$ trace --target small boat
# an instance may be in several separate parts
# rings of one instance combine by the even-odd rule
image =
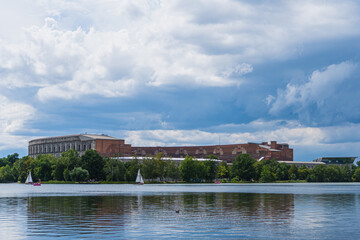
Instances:
[[[31,175],[31,171],[29,171],[29,173],[26,179],[25,184],[33,184],[32,176]]]
[[[35,183],[33,183],[33,186],[41,186],[41,180],[39,178],[39,182]]]
[[[140,184],[140,185],[144,184],[143,178],[140,172],[140,170],[139,168],[136,180],[136,184]]]

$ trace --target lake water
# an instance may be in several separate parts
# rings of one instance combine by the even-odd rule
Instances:
[[[0,184],[0,239],[120,239],[166,239],[171,238],[190,239],[194,238],[213,239],[238,238],[277,239],[360,239],[360,184],[312,184],[181,184],[143,185],[112,185],[82,184],[56,185],[44,184],[38,187],[21,184]]]

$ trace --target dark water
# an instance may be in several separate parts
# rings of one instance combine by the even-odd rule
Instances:
[[[95,239],[132,239],[187,238],[222,239],[226,238],[292,239],[360,239],[360,184],[247,184],[171,185],[44,185],[40,187],[28,186],[20,184],[0,184],[0,239]]]

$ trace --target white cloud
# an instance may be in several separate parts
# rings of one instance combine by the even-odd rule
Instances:
[[[341,62],[343,63],[331,65],[322,70],[317,70],[312,73],[307,82],[301,85],[288,84],[286,89],[278,89],[277,97],[271,96],[267,96],[267,101],[270,106],[269,112],[275,116],[288,111],[298,114],[301,119],[312,122],[323,122],[326,120],[334,123],[339,120],[351,121],[351,119],[360,117],[360,112],[358,111],[359,103],[354,99],[360,94],[357,85],[357,72],[359,69],[359,65],[351,62]]]
[[[284,125],[276,121],[266,123],[260,120],[246,124],[242,124],[241,128],[248,125],[249,131],[238,131],[234,124],[234,131],[230,132],[212,132],[205,130],[158,130],[120,131],[119,136],[124,139],[133,146],[180,146],[203,145],[212,145],[223,144],[231,144],[253,142],[276,141],[290,144],[290,147],[294,149],[295,160],[299,161],[304,160],[312,160],[325,155],[342,156],[358,156],[359,154],[357,146],[360,146],[360,124],[348,124],[340,126],[328,127],[302,127],[299,123],[293,122],[288,122]],[[212,128],[220,130],[223,126]],[[260,126],[256,131],[254,125]],[[225,126],[225,130],[229,127],[230,126]],[[300,152],[306,150],[308,152]]]
[[[243,76],[253,71],[253,65],[272,59],[286,59],[298,54],[297,49],[304,44],[325,39],[336,39],[345,37],[358,36],[360,32],[357,27],[360,21],[358,14],[359,6],[354,2],[340,3],[332,0],[325,4],[309,1],[299,3],[295,2],[259,3],[250,3],[231,1],[194,2],[190,1],[121,1],[106,0],[101,3],[94,1],[80,1],[66,2],[54,0],[50,2],[38,1],[20,18],[27,35],[12,44],[2,35],[0,51],[0,68],[8,69],[0,75],[8,87],[18,87],[35,86],[39,88],[37,96],[43,101],[53,98],[73,99],[86,95],[93,94],[109,97],[118,97],[132,95],[150,86],[155,87],[171,86],[194,87],[210,86],[217,87],[239,85],[244,82]],[[39,28],[39,22],[45,19],[45,24]],[[8,10],[5,5],[0,13]],[[14,11],[15,5],[8,6]]]
[[[7,149],[13,149],[19,147],[23,147],[27,146],[27,142],[28,138],[23,136],[16,135],[17,132],[22,131],[26,128],[28,121],[32,120],[35,116],[35,109],[31,106],[25,103],[17,102],[12,101],[5,97],[0,95],[0,150]]]

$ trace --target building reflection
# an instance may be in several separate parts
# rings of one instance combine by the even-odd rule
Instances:
[[[229,227],[238,227],[237,223],[246,223],[248,220],[276,224],[291,224],[294,216],[294,194],[260,194],[238,193],[174,193],[172,194],[164,194],[148,195],[144,194],[105,196],[74,196],[34,197],[28,199],[28,229],[32,232],[43,231],[45,227],[56,235],[86,234],[96,232],[118,233],[130,228],[152,224],[155,228],[168,224],[176,225],[189,220],[194,221],[205,221],[209,223],[219,224]]]

